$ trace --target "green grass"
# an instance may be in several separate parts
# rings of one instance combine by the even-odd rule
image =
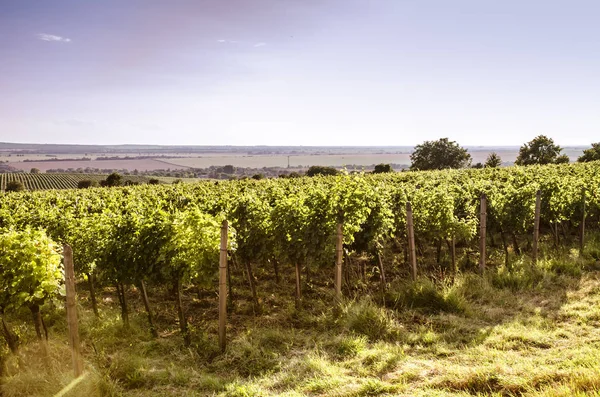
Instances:
[[[68,396],[341,396],[600,396],[600,274],[594,246],[581,257],[575,250],[544,259],[534,268],[526,258],[517,258],[512,273],[502,267],[490,269],[485,277],[459,273],[452,282],[435,282],[423,278],[414,282],[396,281],[390,285],[385,297],[377,294],[344,300],[338,305],[327,287],[307,288],[302,311],[294,310],[292,297],[281,292],[283,287],[263,282],[261,294],[263,313],[255,317],[246,310],[250,297],[240,288],[230,317],[227,351],[221,354],[217,347],[214,296],[199,301],[192,293],[186,294],[193,337],[192,347],[184,347],[176,327],[173,302],[162,297],[166,292],[154,289],[151,295],[161,336],[155,340],[150,336],[137,291],[131,291],[132,315],[130,329],[123,328],[111,291],[105,291],[100,298],[102,319],[95,319],[88,306],[85,292],[81,293],[81,333],[87,376]],[[2,352],[4,359],[1,391],[3,396],[52,396],[71,382],[70,359],[62,310],[46,314],[51,327],[48,359],[40,359],[40,349],[31,338],[31,327],[19,328],[24,344],[18,357]],[[10,318],[11,325],[28,318]]]

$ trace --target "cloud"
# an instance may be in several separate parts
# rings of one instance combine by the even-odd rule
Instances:
[[[255,44],[254,43],[254,47],[262,47],[267,45],[267,43],[263,42],[259,42]]]
[[[71,39],[69,38],[59,36],[50,34],[41,33],[36,35],[39,40],[45,41],[68,42],[66,43],[71,42]]]
[[[231,40],[220,39],[216,41],[220,43],[225,43],[234,44],[239,43],[239,41]]]

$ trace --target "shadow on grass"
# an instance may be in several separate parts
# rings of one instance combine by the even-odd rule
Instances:
[[[107,288],[99,295],[101,319],[94,319],[85,292],[81,293],[81,337],[88,368],[94,371],[93,383],[88,384],[88,396],[144,393],[148,395],[178,394],[185,395],[208,395],[222,393],[229,396],[242,395],[281,394],[292,389],[302,394],[326,394],[343,387],[349,387],[349,395],[372,395],[402,393],[401,383],[424,382],[421,369],[397,371],[410,356],[447,360],[467,349],[484,348],[502,352],[534,351],[552,349],[553,341],[548,335],[562,322],[574,319],[562,309],[569,303],[569,294],[579,290],[587,271],[597,270],[597,259],[592,255],[581,258],[571,252],[541,262],[533,268],[525,256],[513,262],[511,272],[502,267],[490,269],[485,278],[469,273],[459,275],[450,283],[435,283],[425,278],[412,282],[392,280],[384,297],[378,292],[336,302],[329,279],[317,279],[314,275],[306,287],[301,310],[294,309],[292,269],[281,268],[282,280],[277,284],[267,271],[257,273],[262,315],[253,315],[252,299],[240,270],[234,274],[234,300],[229,314],[227,351],[221,354],[217,341],[217,298],[213,291],[187,290],[184,302],[193,337],[192,347],[185,347],[179,334],[174,303],[167,290],[156,286],[150,288],[150,298],[160,336],[156,339],[151,337],[138,291],[130,288],[131,326],[126,328],[120,320],[114,294]],[[66,343],[66,323],[59,308],[46,313],[54,345],[57,366],[48,371],[34,365],[36,353],[27,346],[21,353],[22,365],[12,360],[1,385],[4,395],[45,395],[67,383],[70,360]],[[487,370],[443,378],[429,385],[434,388],[474,393],[491,392],[521,394],[530,387],[539,387],[553,382],[552,374],[523,385],[508,383]],[[23,335],[31,335],[31,329],[23,329]],[[32,381],[37,371],[40,382]]]

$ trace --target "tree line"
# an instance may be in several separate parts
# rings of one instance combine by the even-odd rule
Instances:
[[[446,138],[435,141],[428,141],[416,146],[414,151],[411,155],[411,170],[433,170],[465,168],[471,166],[472,158],[468,151],[457,143]],[[540,165],[569,163],[569,157],[565,154],[561,154],[562,148],[547,136],[540,135],[521,146],[515,164],[520,166],[531,165]],[[591,148],[585,150],[582,156],[578,158],[577,162],[587,162],[600,160],[600,143],[593,143]],[[476,168],[490,168],[499,167],[502,163],[500,156],[492,151],[484,164],[478,163],[471,167]]]

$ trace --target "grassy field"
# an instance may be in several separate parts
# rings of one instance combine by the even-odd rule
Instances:
[[[294,309],[292,273],[278,284],[266,274],[258,274],[262,313],[254,315],[241,270],[234,271],[235,296],[228,331],[229,346],[224,354],[218,351],[216,337],[216,290],[187,291],[185,303],[193,330],[192,348],[185,348],[177,331],[175,306],[166,288],[151,287],[151,297],[161,335],[156,339],[150,337],[138,290],[130,289],[129,300],[135,310],[128,330],[121,324],[114,292],[105,287],[101,299],[101,319],[95,319],[89,308],[83,282],[80,286],[81,333],[87,372],[85,379],[64,396],[76,396],[402,396],[600,396],[600,244],[596,238],[581,257],[576,250],[550,253],[534,269],[525,257],[515,258],[512,274],[502,267],[489,270],[485,278],[472,274],[459,274],[453,280],[433,281],[425,278],[412,282],[397,278],[383,295],[358,288],[352,291],[353,298],[336,305],[328,280],[315,279],[309,283],[301,310]],[[29,324],[18,327],[23,343],[19,357],[3,353],[4,360],[1,390],[3,396],[52,396],[72,381],[63,310],[58,308],[45,316],[50,329],[49,356],[43,360]],[[7,319],[15,327],[30,319],[25,312],[22,318]]]

